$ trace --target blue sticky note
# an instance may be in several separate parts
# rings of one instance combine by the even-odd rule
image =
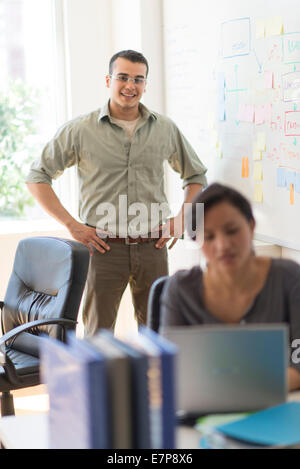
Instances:
[[[225,89],[225,74],[223,72],[219,72],[218,75],[218,91],[224,95]]]
[[[225,104],[224,100],[222,101],[219,100],[218,105],[218,113],[219,121],[224,121],[226,116],[225,113]]]
[[[294,188],[295,186],[295,192],[300,193],[300,172],[297,172],[296,175],[296,180]]]
[[[277,168],[277,186],[280,187],[286,187],[287,183],[286,178],[286,169],[284,168]]]
[[[291,183],[292,184],[295,186],[296,182],[296,173],[297,172],[288,170],[287,172],[286,170],[286,183],[288,188],[289,188]]]
[[[223,72],[218,73],[217,84],[218,104],[218,117],[220,121],[224,121],[225,119],[225,76]]]
[[[300,443],[300,402],[288,402],[256,413],[237,421],[216,427],[217,430],[229,437],[234,438],[251,443],[270,446],[275,445],[294,445]]]

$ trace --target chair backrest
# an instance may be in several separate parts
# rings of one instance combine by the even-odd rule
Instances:
[[[160,298],[164,285],[166,281],[169,277],[165,276],[157,279],[152,285],[149,293],[147,313],[147,326],[156,332],[158,332],[160,323]]]
[[[20,241],[17,248],[12,273],[10,277],[4,301],[4,305],[1,320],[2,332],[5,333],[18,326],[37,319],[56,318],[64,318],[76,321],[87,274],[89,262],[89,251],[83,244],[71,240],[47,237],[32,237]],[[14,348],[36,355],[38,348],[32,345],[32,350],[28,350],[28,333],[21,333],[14,342]],[[42,332],[63,341],[63,330],[61,326],[53,325],[49,325],[39,328],[38,333]]]

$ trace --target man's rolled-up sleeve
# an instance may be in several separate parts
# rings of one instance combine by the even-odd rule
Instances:
[[[76,153],[76,146],[74,141],[72,128],[66,126],[59,130],[52,140],[45,146],[40,157],[31,165],[30,171],[26,179],[26,183],[46,183],[51,185],[53,179],[57,179],[63,173],[65,169],[74,165],[77,160]]]
[[[206,175],[207,169],[201,161],[191,145],[175,125],[174,124],[173,133],[174,151],[169,158],[168,161],[170,165],[175,171],[179,173],[183,181],[183,188],[190,184],[200,184],[206,187],[207,183]]]

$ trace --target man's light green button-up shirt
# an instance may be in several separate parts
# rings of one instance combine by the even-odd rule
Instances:
[[[144,105],[140,104],[141,116],[131,142],[127,133],[119,126],[111,122],[108,102],[103,108],[72,120],[61,127],[53,138],[45,147],[40,158],[32,166],[26,182],[51,184],[52,180],[58,178],[66,168],[76,165],[79,182],[79,216],[84,223],[114,232],[120,235],[127,235],[146,233],[153,229],[157,221],[153,215],[153,204],[161,204],[162,209],[158,222],[163,222],[170,213],[164,188],[164,162],[167,161],[183,180],[183,187],[191,183],[206,184],[206,169],[189,143],[170,119],[148,110]]]

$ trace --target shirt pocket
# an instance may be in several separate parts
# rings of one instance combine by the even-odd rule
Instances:
[[[163,162],[154,161],[153,155],[151,161],[150,159],[142,166],[137,166],[135,174],[136,176],[137,192],[140,201],[155,202],[161,202],[165,200],[164,191],[164,171]]]

